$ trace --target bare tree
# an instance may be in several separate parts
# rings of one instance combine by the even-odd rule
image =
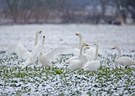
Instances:
[[[20,0],[5,0],[8,7],[8,13],[12,16],[13,22],[15,22],[16,24],[17,20],[18,8],[18,7]]]
[[[101,11],[102,9],[101,15],[101,17],[104,21],[105,19],[106,7],[107,4],[109,0],[100,0],[101,6]]]

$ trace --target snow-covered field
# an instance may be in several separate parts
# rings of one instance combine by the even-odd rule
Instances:
[[[26,95],[35,96],[43,96],[41,95],[50,96],[135,96],[135,71],[134,66],[128,67],[124,67],[116,68],[114,63],[114,59],[117,51],[109,49],[115,45],[117,45],[122,49],[122,54],[131,58],[135,59],[135,26],[129,26],[125,25],[121,26],[101,25],[87,25],[83,24],[79,25],[74,24],[64,25],[54,25],[48,24],[46,25],[22,25],[4,26],[0,26],[0,95],[5,96],[9,95],[20,96],[28,96]],[[30,50],[34,44],[34,33],[40,30],[45,31],[46,39],[45,49],[48,53],[55,48],[60,47],[69,49],[78,47],[78,39],[75,35],[76,32],[80,32],[83,36],[83,40],[87,42],[91,46],[93,46],[93,43],[98,41],[99,49],[105,54],[101,54],[99,57],[102,67],[96,72],[90,72],[79,70],[72,72],[66,69],[67,65],[65,65],[65,61],[69,58],[73,56],[73,54],[60,54],[52,63],[53,67],[52,70],[48,69],[41,68],[37,66],[35,67],[29,67],[25,69],[22,69],[19,67],[24,61],[20,59],[14,54],[9,55],[4,53],[6,51],[14,44],[17,42],[21,42],[24,45]]]
[[[84,40],[90,44],[98,40],[100,48],[108,48],[116,44],[120,46],[122,49],[126,49],[135,50],[134,48],[135,44],[135,26],[129,26],[125,25],[121,26],[101,25],[84,25],[86,24],[80,25],[71,24],[67,25],[50,25],[46,24],[48,25],[22,25],[4,26],[0,26],[0,50],[7,50],[7,48],[11,45],[9,44],[13,44],[16,42],[20,42],[24,44],[30,51],[34,43],[34,34],[36,31],[43,30],[41,31],[45,32],[46,38],[46,44],[47,50],[51,48],[62,47],[70,48],[75,47],[77,47],[78,42],[78,38],[75,36],[75,32],[79,32],[82,33]]]

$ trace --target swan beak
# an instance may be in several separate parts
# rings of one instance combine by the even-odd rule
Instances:
[[[90,45],[86,44],[86,48],[87,47]]]
[[[79,36],[81,34],[77,33],[75,35]]]
[[[43,31],[39,31],[39,34],[43,33],[41,32]]]
[[[116,49],[116,47],[112,47],[111,49]]]
[[[45,36],[42,37],[45,38]]]
[[[87,49],[91,48],[89,47],[91,46],[86,46]]]

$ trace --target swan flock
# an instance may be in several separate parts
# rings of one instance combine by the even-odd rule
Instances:
[[[49,57],[53,57],[53,59],[56,54],[63,54],[59,52],[67,53],[70,52],[74,54],[74,56],[68,59],[65,63],[66,64],[68,64],[67,69],[71,70],[72,71],[82,69],[86,71],[96,71],[100,68],[101,64],[100,60],[98,59],[99,51],[98,53],[99,47],[98,42],[97,42],[93,45],[96,47],[93,47],[89,45],[85,42],[83,41],[82,34],[78,33],[74,34],[79,38],[79,42],[78,48],[73,48],[70,50],[67,49],[67,51],[64,49],[64,51],[62,51],[63,49],[55,49],[51,52],[46,54],[45,49],[45,35],[42,35],[42,31],[39,31],[35,33],[35,38],[34,45],[31,52],[27,50],[27,49],[22,43],[18,42],[17,43],[15,47],[13,48],[12,52],[16,53],[18,57],[24,60],[24,61],[21,67],[22,69],[30,65],[33,65],[37,60],[42,65],[40,66],[46,67],[50,67],[52,66],[51,61],[53,60]],[[132,59],[132,58],[124,56],[121,55],[121,51],[119,47],[117,46],[116,46],[111,49],[116,49],[118,51],[118,55],[115,60],[115,64],[119,65],[128,66],[135,65],[135,60]],[[39,42],[39,38],[40,34],[42,37],[42,42]]]

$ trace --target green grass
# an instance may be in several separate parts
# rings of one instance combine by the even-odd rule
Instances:
[[[14,58],[10,59],[10,60],[5,57],[0,66],[0,77],[1,83],[0,81],[0,86],[3,91],[0,91],[0,95],[7,95],[5,94],[20,96],[25,94],[26,95],[30,95],[35,94],[39,92],[39,94],[50,95],[51,95],[55,94],[60,96],[69,95],[74,95],[79,96],[85,91],[89,96],[106,94],[107,95],[112,96],[117,94],[122,95],[124,94],[129,95],[133,93],[134,92],[135,78],[135,69],[131,67],[131,68],[128,67],[112,68],[107,65],[107,67],[104,66],[100,67],[98,71],[96,72],[80,70],[78,70],[71,72],[70,71],[65,68],[67,67],[60,68],[56,66],[51,67],[53,68],[33,67],[27,67],[23,69],[16,65],[14,66],[8,66],[5,64],[11,62],[11,60],[17,61],[19,59],[14,56]],[[66,59],[66,56],[62,55],[62,57],[58,58],[54,63],[53,65],[61,64],[62,66],[66,66],[64,65],[63,65]],[[13,92],[10,92],[10,90],[8,90],[9,87],[12,88]],[[111,63],[111,59],[106,61]],[[16,64],[21,63],[19,60]]]

